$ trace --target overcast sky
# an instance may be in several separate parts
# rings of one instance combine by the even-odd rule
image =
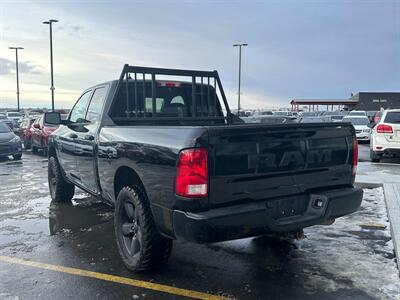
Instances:
[[[214,70],[218,70],[231,104],[236,106],[238,62],[238,49],[232,47],[233,43],[246,42],[250,45],[243,49],[242,107],[258,107],[287,106],[292,98],[348,98],[352,92],[365,91],[399,91],[400,75],[400,1],[178,1],[120,1],[47,1],[10,1],[0,0],[0,107],[15,105],[15,53],[8,49],[9,45],[26,47],[20,53],[20,83],[22,107],[50,106],[49,41],[48,25],[42,25],[42,21],[53,18],[61,20],[54,27],[54,61],[56,96],[56,107],[70,107],[84,89],[92,85],[117,78],[124,63],[147,66]]]

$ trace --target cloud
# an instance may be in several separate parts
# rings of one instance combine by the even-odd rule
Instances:
[[[0,75],[7,75],[11,74],[13,69],[15,69],[15,63],[10,60],[3,58],[0,57]]]
[[[62,32],[66,33],[67,35],[76,37],[77,35],[78,37],[81,36],[86,30],[86,28],[84,26],[80,25],[74,25],[67,23],[65,24],[57,24],[53,27],[55,31]]]
[[[32,61],[20,61],[19,64],[19,72],[23,73],[36,74],[43,74],[43,67]],[[14,74],[15,72],[15,61],[12,61],[8,59],[0,57],[0,75],[7,75]]]

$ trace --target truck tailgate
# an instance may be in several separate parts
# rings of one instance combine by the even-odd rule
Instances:
[[[311,189],[326,188],[343,185],[351,185],[354,180],[352,172],[353,141],[355,137],[354,128],[348,124],[327,123],[323,124],[319,123],[311,124],[249,125],[244,125],[209,127],[209,149],[210,159],[209,168],[210,180],[209,203],[210,207],[251,201],[264,200],[270,198],[302,194]]]

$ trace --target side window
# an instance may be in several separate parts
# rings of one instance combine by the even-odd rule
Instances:
[[[164,99],[162,98],[156,98],[156,112],[160,112],[162,108],[164,103]],[[146,112],[152,112],[152,98],[150,98],[146,97],[145,100]]]
[[[93,123],[97,123],[100,117],[101,112],[105,98],[106,92],[108,90],[104,87],[100,87],[95,90],[92,97],[86,116],[86,120],[87,120]]]
[[[77,102],[72,110],[69,118],[70,122],[77,123],[81,122],[85,120],[86,110],[90,99],[91,91],[88,91],[82,95]]]

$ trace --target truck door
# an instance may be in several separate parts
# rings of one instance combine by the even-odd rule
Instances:
[[[90,102],[85,118],[85,125],[83,125],[83,130],[77,133],[78,136],[75,143],[77,156],[76,157],[76,164],[79,171],[79,176],[80,176],[82,185],[91,191],[97,193],[100,191],[97,178],[96,157],[96,137],[100,122],[101,114],[107,91],[107,86],[102,86],[95,89]]]
[[[84,122],[92,91],[90,90],[83,93],[74,106],[69,116],[68,125],[63,127],[60,131],[59,137],[57,141],[58,147],[58,158],[66,174],[69,179],[75,182],[80,183],[81,180],[79,174],[79,170],[76,164],[76,143],[78,138],[78,134],[82,126],[80,125]]]

